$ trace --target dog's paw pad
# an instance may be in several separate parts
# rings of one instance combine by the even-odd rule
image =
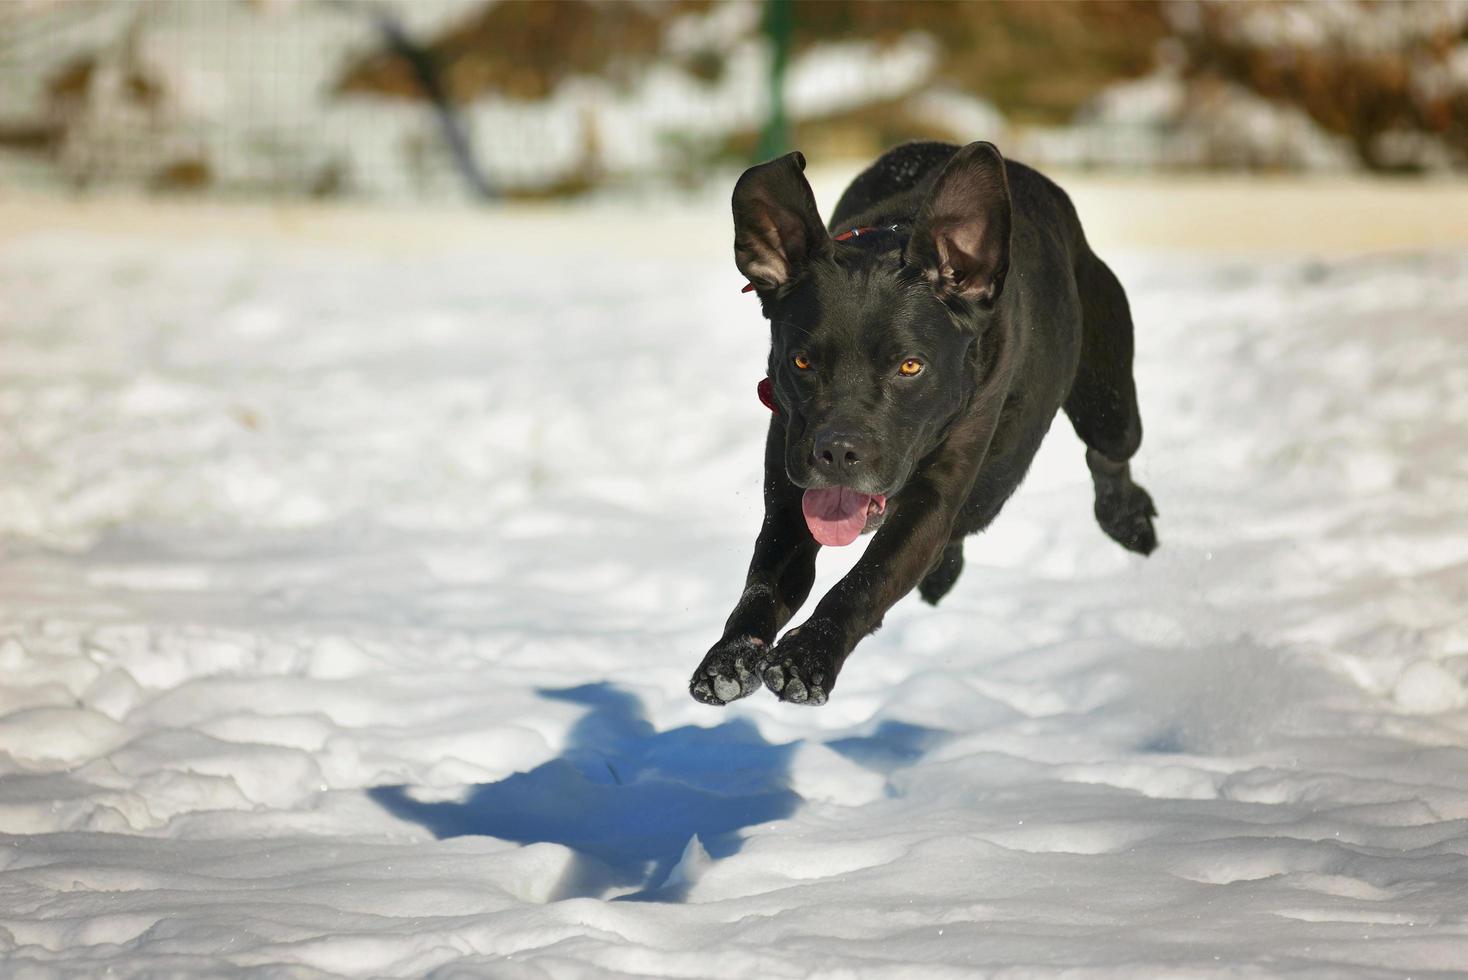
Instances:
[[[782,701],[813,706],[825,704],[836,678],[844,651],[840,643],[838,630],[831,624],[808,625],[791,630],[765,655],[760,672],[765,686]]]
[[[813,682],[808,685],[797,677],[791,679],[784,691],[780,696],[781,700],[786,702],[811,706],[820,706],[826,703],[827,695],[824,689],[820,684]]]
[[[820,706],[827,702],[827,694],[818,676],[803,678],[793,673],[786,682],[783,690],[779,694],[780,700],[790,703],[812,706]]]
[[[738,699],[744,695],[743,685],[738,680],[722,676],[718,676],[713,679],[713,689],[716,696],[725,703]]]
[[[752,694],[760,688],[761,680],[757,658],[766,644],[754,637],[742,637],[734,640],[719,643],[708,653],[690,680],[689,690],[692,697],[699,702],[715,706],[721,706]]]
[[[784,702],[817,706],[825,703],[828,695],[824,686],[825,672],[817,669],[807,671],[787,660],[784,664],[767,666],[763,672],[764,684]]]

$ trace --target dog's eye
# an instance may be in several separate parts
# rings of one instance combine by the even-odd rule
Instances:
[[[923,362],[915,358],[910,358],[903,361],[899,367],[899,374],[905,377],[913,377],[921,373],[924,367]]]
[[[802,352],[794,355],[792,362],[795,367],[801,371],[807,371],[811,369],[812,364],[806,353]]]

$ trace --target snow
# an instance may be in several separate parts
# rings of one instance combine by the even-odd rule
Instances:
[[[1468,253],[1452,250],[1321,258],[1107,252],[1133,299],[1146,438],[1133,472],[1159,503],[1162,548],[1146,561],[1120,550],[1095,527],[1081,446],[1061,421],[997,525],[968,545],[965,575],[939,610],[906,599],[858,650],[825,708],[785,706],[762,694],[720,711],[693,703],[685,682],[734,602],[758,518],[763,327],[729,257],[723,203],[661,213],[549,213],[533,235],[515,218],[484,217],[477,235],[422,249],[379,235],[307,242],[307,224],[273,235],[33,232],[0,244],[0,947],[7,975],[716,976],[1414,976],[1468,964],[1468,524],[1468,361],[1462,348]],[[821,590],[856,559],[852,549],[823,558]]]

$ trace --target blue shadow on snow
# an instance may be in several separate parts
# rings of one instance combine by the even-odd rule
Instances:
[[[524,844],[543,842],[561,844],[574,851],[574,860],[550,899],[601,895],[616,889],[624,900],[679,901],[687,887],[666,882],[694,834],[714,861],[738,852],[743,828],[791,816],[803,801],[789,785],[789,762],[800,742],[779,745],[766,742],[751,722],[739,717],[709,728],[690,726],[656,732],[637,697],[612,685],[603,683],[539,692],[545,697],[590,708],[572,727],[561,755],[533,769],[472,788],[462,801],[425,803],[412,799],[402,785],[369,789],[368,796],[395,816],[421,824],[439,839],[478,834]],[[828,747],[871,769],[886,772],[914,761],[943,734],[935,730],[888,720],[870,736],[849,737],[827,743]]]

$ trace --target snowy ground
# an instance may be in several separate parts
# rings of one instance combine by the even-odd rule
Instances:
[[[732,267],[722,206],[669,219],[565,220],[532,241],[521,227],[438,250],[34,233],[0,245],[0,948],[6,975],[197,974],[558,977],[1049,976],[1425,976],[1468,968],[1468,352],[1468,251],[1269,261],[1112,254],[1136,310],[1146,440],[1135,471],[1159,504],[1163,547],[1148,561],[1124,553],[1095,527],[1080,443],[1057,424],[1028,481],[989,534],[969,544],[966,575],[940,610],[906,599],[849,663],[829,706],[812,711],[758,696],[721,711],[693,703],[685,682],[735,599],[757,520],[764,330]],[[856,555],[827,555],[821,589]]]

